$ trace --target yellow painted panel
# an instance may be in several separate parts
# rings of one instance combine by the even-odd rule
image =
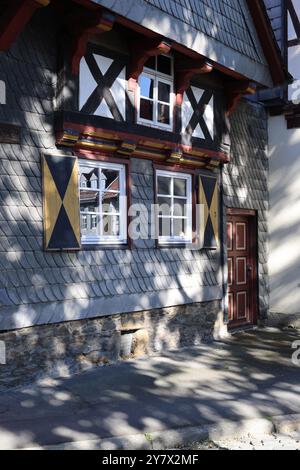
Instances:
[[[219,243],[219,228],[218,230],[219,225],[218,214],[218,184],[217,179],[216,179],[214,192],[210,209],[210,213],[214,232],[217,243],[218,245]]]
[[[79,200],[78,177],[78,161],[76,160],[64,198],[63,203],[75,235],[78,242],[80,245],[80,219]]]
[[[47,249],[58,215],[62,205],[62,201],[52,177],[51,173],[48,167],[45,157],[43,155],[42,159],[43,175],[43,203],[44,215],[43,219],[44,227],[44,236],[45,248]]]

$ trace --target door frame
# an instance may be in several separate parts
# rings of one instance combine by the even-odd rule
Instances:
[[[257,211],[252,209],[231,208],[227,208],[226,216],[243,216],[248,218],[249,222],[249,243],[250,261],[253,267],[253,272],[250,284],[251,318],[249,323],[241,322],[235,322],[231,325],[227,318],[228,328],[236,328],[250,325],[254,326],[257,325],[259,313],[259,299],[258,292],[259,294],[258,275],[258,220]],[[228,280],[227,283],[227,300],[226,304],[228,309]],[[227,241],[226,243],[226,250],[227,248]],[[227,255],[227,261],[228,259],[228,253]]]

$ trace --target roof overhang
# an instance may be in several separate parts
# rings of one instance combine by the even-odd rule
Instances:
[[[262,0],[246,0],[250,12],[267,62],[269,66],[264,66],[255,62],[237,51],[227,47],[213,38],[207,36],[201,32],[182,22],[172,17],[172,28],[169,28],[170,23],[161,19],[170,15],[165,14],[148,4],[147,5],[141,0],[128,0],[124,2],[109,0],[74,0],[75,2],[96,7],[101,6],[111,9],[118,15],[143,27],[174,41],[179,45],[187,48],[197,53],[230,72],[235,72],[252,81],[266,87],[270,87],[284,83],[289,79],[288,73],[285,69],[279,48],[277,44],[265,6]],[[147,14],[145,14],[144,8],[147,8]]]
[[[264,2],[261,0],[246,0],[248,7],[253,19],[264,54],[268,63],[273,83],[275,86],[280,85],[290,80],[290,76],[285,67],[280,50],[273,31],[271,23]]]

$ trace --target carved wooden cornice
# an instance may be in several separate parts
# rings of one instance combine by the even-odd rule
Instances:
[[[10,0],[9,5],[6,6],[0,17],[0,51],[5,51],[9,49],[15,40],[16,40],[27,24],[36,10],[42,7],[45,7],[49,5],[51,0]]]
[[[176,105],[181,106],[183,102],[183,96],[185,91],[189,88],[192,77],[198,74],[204,74],[209,73],[213,71],[213,65],[204,60],[199,62],[190,60],[179,63],[176,67],[176,77],[175,75],[176,83]]]
[[[256,93],[256,89],[255,85],[247,80],[237,81],[233,83],[227,84],[225,88],[226,100],[226,112],[229,117],[235,110],[238,104],[242,97],[247,95]]]
[[[71,36],[71,70],[74,75],[78,75],[81,58],[85,56],[89,40],[94,35],[102,34],[109,31],[113,28],[115,21],[115,15],[107,11],[101,10],[93,13],[89,12],[85,15],[80,11],[75,12],[65,20],[66,26]]]
[[[169,54],[171,49],[171,44],[163,40],[143,40],[136,44],[137,43],[132,44],[132,57],[128,75],[128,87],[129,91],[134,91],[139,77],[143,70],[144,65],[150,57],[152,57],[164,54]]]

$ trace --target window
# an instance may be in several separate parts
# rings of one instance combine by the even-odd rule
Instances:
[[[80,160],[79,182],[80,186],[80,213],[82,244],[102,244],[115,243],[119,244],[126,243],[127,239],[127,220],[126,216],[127,212],[126,196],[125,169],[124,165],[113,164]]]
[[[192,179],[191,175],[158,170],[156,174],[157,200],[158,208],[157,212],[158,224],[158,239],[160,244],[181,243],[192,243]]]
[[[172,130],[173,126],[173,103],[174,99],[173,86],[173,61],[172,57],[164,55],[150,58],[145,65],[144,70],[139,79],[138,114],[138,123],[160,128],[167,130]]]

